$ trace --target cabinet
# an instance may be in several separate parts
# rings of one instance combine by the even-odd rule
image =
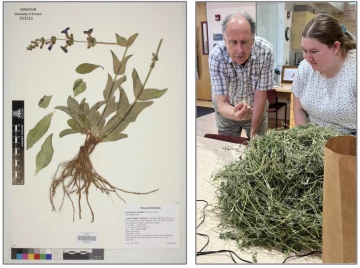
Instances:
[[[275,88],[276,92],[277,90],[278,97],[285,97],[286,99],[290,99],[290,103],[289,112],[290,112],[289,119],[289,127],[294,127],[295,125],[294,119],[293,104],[293,96],[290,83],[281,83],[279,87]]]
[[[301,38],[302,38],[301,34],[307,23],[313,18],[317,16],[317,15],[307,11],[302,11],[298,12],[293,12],[292,16],[293,22],[292,32],[291,39],[291,48],[294,49],[302,49],[301,44]]]
[[[289,126],[291,127],[295,127],[294,114],[294,108],[293,110],[294,105],[293,94],[291,94],[290,103],[290,117]]]

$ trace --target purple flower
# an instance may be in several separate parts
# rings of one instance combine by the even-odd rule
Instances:
[[[61,48],[66,54],[68,51],[67,49],[66,46],[65,47],[61,46]]]
[[[62,33],[63,33],[67,35],[68,33],[68,29],[69,31],[70,27],[67,27],[66,29],[61,32]]]
[[[48,49],[50,52],[53,46],[53,44],[51,43],[48,48]]]
[[[87,31],[83,31],[85,35],[86,34],[91,35],[92,31],[93,33],[93,28],[92,28]]]

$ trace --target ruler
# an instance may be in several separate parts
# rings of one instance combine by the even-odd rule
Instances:
[[[12,185],[24,185],[24,101],[14,100],[16,101],[12,101]]]

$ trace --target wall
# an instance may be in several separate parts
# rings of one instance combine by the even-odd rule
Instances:
[[[253,18],[256,22],[256,2],[207,2],[207,13],[208,23],[209,33],[208,31],[209,37],[209,46],[210,50],[217,41],[213,41],[213,34],[222,34],[221,23],[226,16],[230,13],[234,11],[239,11],[244,10],[248,12]],[[218,21],[215,21],[215,14],[220,14],[222,20]]]
[[[346,21],[345,18],[345,13],[343,12],[345,4],[344,2],[300,2],[296,1],[298,2],[285,2],[286,4],[286,10],[289,10],[293,12],[295,4],[296,5],[308,5],[314,8],[316,15],[320,12],[325,12],[332,15],[333,16],[338,19],[340,23],[344,24],[347,28],[350,31],[355,34],[357,33],[356,22],[352,21]],[[302,52],[302,50],[298,50],[290,49],[290,65],[295,65],[295,53],[300,52]]]
[[[257,5],[257,9],[256,11],[258,19],[257,22],[257,35],[261,36],[267,40],[273,45],[274,49],[274,66],[282,66],[288,58],[289,53],[289,49],[285,49],[285,39],[284,35],[285,27],[285,4],[281,2],[258,2]]]
[[[207,21],[206,2],[196,2],[196,47],[197,55],[199,70],[198,75],[199,73],[199,79],[196,80],[196,98],[200,100],[212,100],[211,94],[210,77],[208,63],[208,55],[203,55],[202,47],[201,30],[201,21]]]
[[[292,2],[285,2],[285,7],[283,16],[284,22],[284,28],[283,33],[284,41],[284,45],[283,64],[285,64],[287,60],[288,63],[289,61],[289,65],[293,65],[292,61],[294,60],[290,53],[291,49],[291,39],[288,41],[285,40],[285,31],[286,27],[292,28],[292,16],[294,8],[294,3]],[[290,18],[287,18],[287,11],[291,12],[290,13]]]
[[[257,20],[257,35],[261,36],[267,40],[273,45],[274,49],[274,67],[282,67],[288,61],[289,63],[290,47],[290,41],[285,41],[285,28],[291,24],[291,20],[286,18],[286,7],[284,2],[258,2],[256,6]],[[288,103],[287,110],[287,120],[289,119],[290,105],[290,99],[287,98],[287,94],[278,94],[278,99],[280,102],[284,102]],[[278,119],[285,119],[285,109],[278,110]],[[269,118],[275,118],[275,113],[269,113]]]

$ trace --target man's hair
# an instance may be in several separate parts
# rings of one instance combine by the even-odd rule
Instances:
[[[250,25],[250,29],[252,34],[255,35],[256,29],[256,24],[252,17],[251,18],[250,14],[245,11],[236,11],[227,15],[223,21],[222,22],[222,33],[225,34],[226,28],[228,23],[232,18],[241,16],[245,18],[249,23]]]

